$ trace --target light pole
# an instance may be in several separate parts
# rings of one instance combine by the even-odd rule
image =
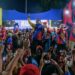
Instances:
[[[25,12],[27,15],[27,0],[25,0]]]

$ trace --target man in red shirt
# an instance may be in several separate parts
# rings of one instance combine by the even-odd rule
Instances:
[[[36,48],[39,44],[40,45],[42,46],[42,41],[43,37],[44,27],[41,22],[41,20],[37,19],[35,24],[30,21],[30,17],[28,17],[28,22],[30,25],[34,30],[32,37],[32,45],[31,43],[32,54],[34,52],[35,54]]]

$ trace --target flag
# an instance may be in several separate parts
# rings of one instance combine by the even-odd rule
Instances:
[[[64,12],[63,16],[63,20],[64,24],[68,23],[72,24],[72,0],[70,0],[70,1],[64,9],[63,14]]]

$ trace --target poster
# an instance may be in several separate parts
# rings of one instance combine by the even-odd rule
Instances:
[[[52,20],[51,23],[51,27],[59,27],[62,22],[61,20]]]

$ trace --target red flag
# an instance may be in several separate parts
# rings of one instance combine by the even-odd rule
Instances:
[[[72,0],[66,5],[68,6],[64,8],[64,11],[63,14],[64,12],[63,16],[63,20],[64,24],[68,23],[72,24]]]

